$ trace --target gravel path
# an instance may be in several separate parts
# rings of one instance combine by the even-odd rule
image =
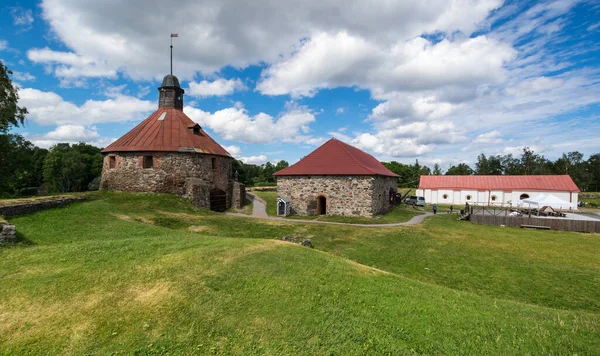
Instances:
[[[232,215],[244,217],[257,218],[269,220],[273,220],[287,222],[305,223],[314,224],[320,224],[339,225],[361,227],[368,227],[372,228],[381,227],[390,227],[414,225],[422,223],[425,218],[433,215],[433,213],[427,212],[421,215],[416,216],[405,222],[385,224],[357,224],[311,220],[302,220],[268,216],[266,212],[266,203],[261,199],[248,193],[247,198],[253,201],[253,211],[252,215],[241,214],[239,213],[227,213],[228,215]]]

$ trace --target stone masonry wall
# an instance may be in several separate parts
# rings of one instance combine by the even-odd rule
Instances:
[[[373,176],[281,176],[276,178],[278,196],[290,199],[291,203],[292,214],[304,216],[318,214],[318,197],[323,195],[326,199],[326,215],[355,216],[365,216],[369,217],[389,210],[391,205],[386,206],[383,197],[388,201],[389,188],[392,182],[397,182],[397,178]],[[381,199],[379,190],[381,190]]]
[[[373,182],[373,190],[374,194],[373,205],[373,210],[374,214],[383,214],[388,212],[393,209],[394,206],[393,201],[390,200],[390,190],[395,194],[397,192],[398,182],[398,178],[394,177],[380,176],[376,176]]]
[[[232,207],[238,208],[239,209],[243,207],[245,203],[246,191],[245,186],[243,183],[237,182],[233,182],[232,205]]]
[[[230,195],[229,189],[231,177],[231,169],[232,159],[227,157],[193,153],[183,153],[135,152],[130,153],[124,152],[116,154],[105,155],[101,180],[101,188],[105,190],[112,190],[138,192],[156,192],[186,195],[186,179],[194,178],[213,189],[217,188],[225,191]],[[153,169],[143,169],[143,156],[153,155]],[[116,166],[113,170],[109,168],[109,156],[116,156]],[[214,157],[216,165],[214,171],[211,163]]]
[[[12,243],[16,241],[16,233],[15,226],[11,225],[7,224],[9,223],[0,222],[0,245],[6,243]]]

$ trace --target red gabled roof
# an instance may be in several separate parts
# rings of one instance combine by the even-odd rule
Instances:
[[[197,124],[187,117],[183,111],[175,108],[160,108],[130,131],[104,149],[102,153],[117,152],[146,151],[175,152],[194,152],[218,155],[231,157],[229,153],[209,136],[206,132],[199,127],[199,135],[194,135],[192,128]]]
[[[520,176],[498,175],[476,175],[470,176],[461,175],[449,176],[420,176],[419,189],[449,189],[496,190],[522,190],[545,191],[561,191],[578,192],[580,191],[569,175],[526,175]]]
[[[295,164],[289,167],[275,173],[274,176],[303,175],[380,175],[394,177],[398,177],[372,156],[356,148],[334,138],[332,138]]]

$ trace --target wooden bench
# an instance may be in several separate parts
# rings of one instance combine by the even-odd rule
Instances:
[[[546,226],[530,225],[522,224],[521,223],[520,228],[528,228],[539,229],[543,229],[550,230],[551,228],[550,226]]]

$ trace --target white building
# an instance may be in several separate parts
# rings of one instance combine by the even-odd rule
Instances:
[[[576,205],[578,201],[578,195],[580,191],[569,175],[509,176],[496,176],[474,175],[472,176],[421,176],[418,190],[416,194],[425,198],[426,203],[449,204],[462,205],[466,203],[478,205],[492,205],[511,204],[516,205],[518,200],[526,199],[544,193],[549,193],[565,201],[570,202]]]

